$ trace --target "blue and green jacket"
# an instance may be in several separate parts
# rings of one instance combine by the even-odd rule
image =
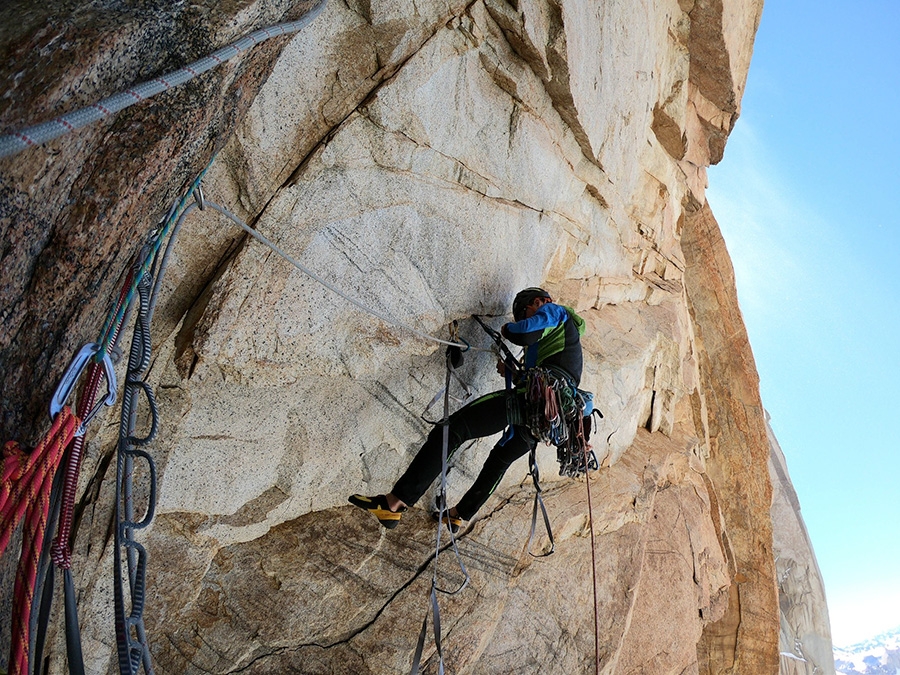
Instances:
[[[526,348],[524,362],[526,370],[537,366],[551,366],[563,370],[571,376],[576,386],[580,384],[583,367],[583,358],[580,338],[585,329],[585,321],[571,308],[551,303],[543,304],[532,317],[504,325],[503,335],[511,342]]]

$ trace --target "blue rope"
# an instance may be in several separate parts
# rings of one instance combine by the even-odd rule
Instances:
[[[214,155],[209,163],[196,178],[174,208],[170,210],[169,215],[162,227],[154,231],[149,238],[149,245],[145,251],[146,256],[136,271],[124,300],[119,306],[112,309],[105,322],[97,341],[100,347],[94,359],[99,363],[108,351],[117,328],[121,323],[143,278],[151,267],[164,240],[185,209],[188,201],[199,188],[201,182],[215,159]]]

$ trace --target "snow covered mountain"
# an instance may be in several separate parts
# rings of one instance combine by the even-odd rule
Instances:
[[[837,675],[900,675],[900,627],[870,639],[846,648],[834,648],[835,667]]]

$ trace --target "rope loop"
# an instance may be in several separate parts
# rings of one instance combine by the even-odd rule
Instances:
[[[130,380],[126,384],[131,387],[135,387],[144,393],[146,399],[150,410],[150,418],[151,425],[150,429],[145,437],[129,436],[127,440],[131,444],[137,446],[145,446],[151,443],[156,437],[158,433],[159,423],[159,410],[152,387],[147,382],[140,380]]]
[[[20,479],[24,472],[28,454],[21,447],[18,441],[7,441],[3,446],[2,482],[0,486],[0,505],[12,484]]]

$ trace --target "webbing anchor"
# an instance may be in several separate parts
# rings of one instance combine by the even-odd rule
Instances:
[[[100,343],[88,343],[78,352],[64,374],[50,402],[49,410],[51,419],[55,419],[73,393],[75,386],[84,370],[101,350]],[[116,378],[111,358],[107,352],[103,354],[102,363],[107,384],[107,393],[105,398],[97,403],[85,416],[80,426],[75,432],[75,437],[84,435],[87,425],[103,406],[112,406],[116,401]]]

